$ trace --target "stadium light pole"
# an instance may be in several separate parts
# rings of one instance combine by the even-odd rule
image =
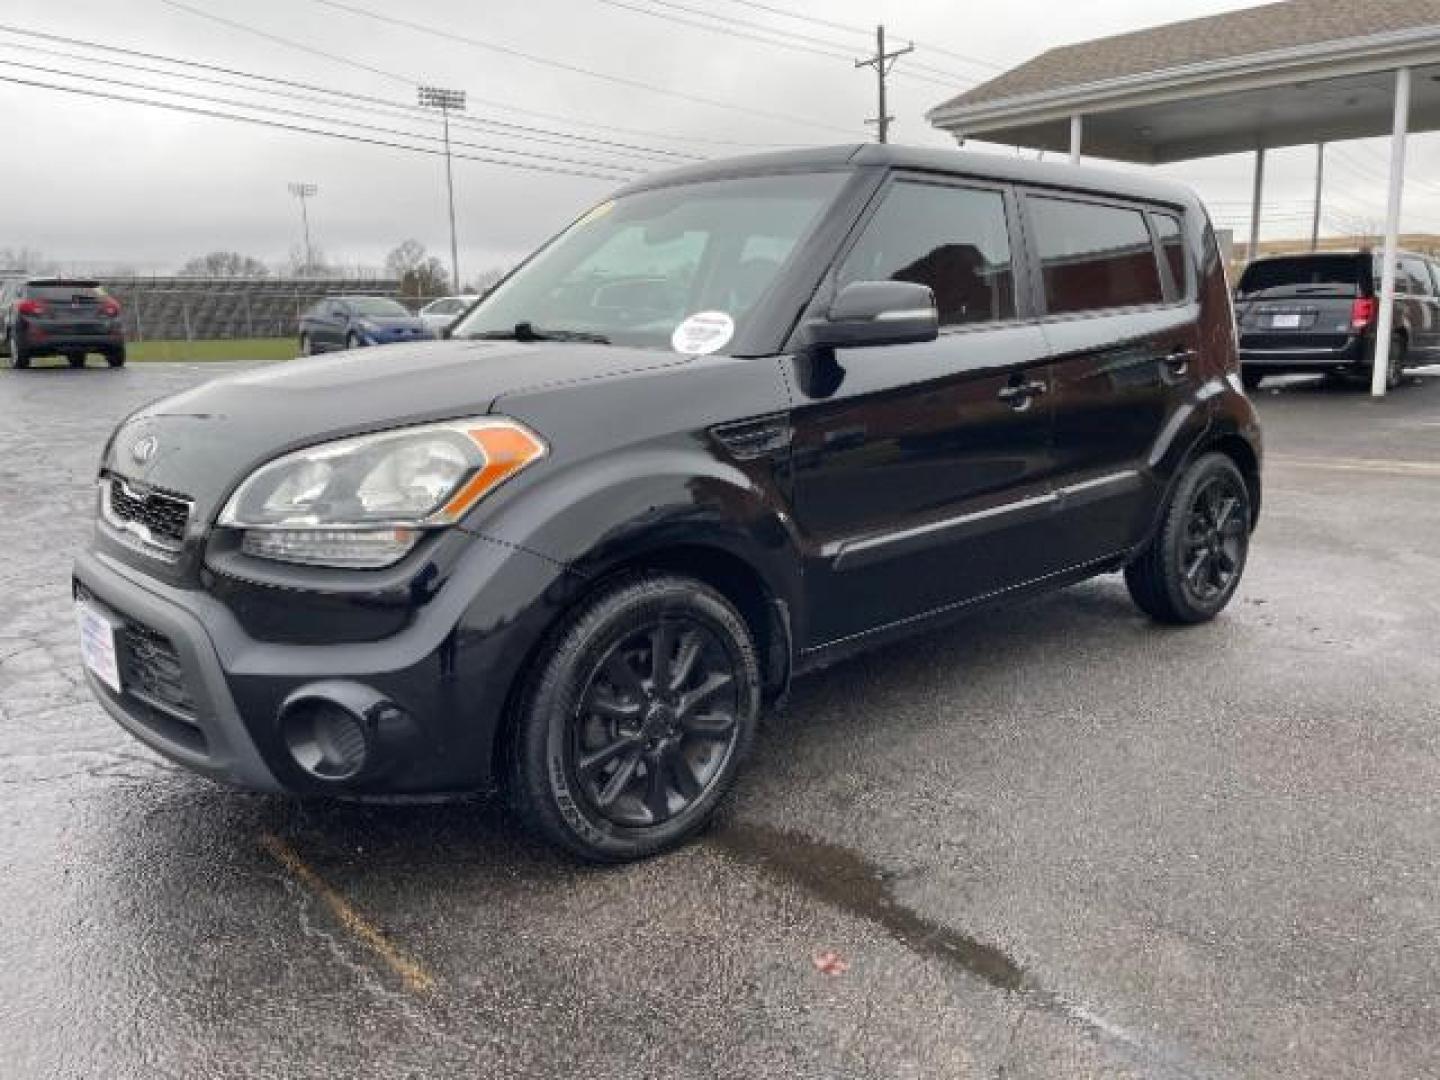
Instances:
[[[442,117],[444,140],[452,267],[452,283],[455,293],[460,293],[460,280],[456,231],[453,180],[448,118],[451,111],[464,112],[466,107],[466,93],[462,90],[452,90],[434,86],[423,85],[418,88],[418,102],[421,107],[440,109]]]
[[[312,183],[292,182],[288,186],[289,193],[300,201],[305,251],[307,272],[313,272],[314,262],[308,219],[307,200],[318,193],[318,186]]]

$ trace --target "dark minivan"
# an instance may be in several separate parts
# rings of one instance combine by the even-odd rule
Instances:
[[[13,279],[0,286],[0,338],[12,368],[25,369],[35,357],[64,356],[72,367],[83,367],[88,353],[102,354],[110,367],[120,367],[126,362],[126,347],[120,305],[97,281],[88,279],[38,277]]]
[[[1374,360],[1382,280],[1381,255],[1367,251],[1283,255],[1256,260],[1244,270],[1236,290],[1236,317],[1240,332],[1240,355],[1245,386],[1254,389],[1266,375],[1289,373],[1322,373],[1341,378],[1370,380]],[[1393,330],[1385,385],[1395,389],[1408,366],[1433,363],[1440,353],[1440,271],[1430,259],[1403,250],[1397,257]]]
[[[677,844],[708,820],[754,742],[757,719],[798,674],[961,613],[1121,570],[1139,607],[1163,623],[1209,620],[1235,593],[1260,505],[1260,430],[1240,386],[1228,285],[1206,213],[1188,189],[1153,179],[975,154],[864,145],[773,154],[709,163],[644,179],[591,209],[510,275],[439,342],[364,351],[238,373],[142,409],[122,423],[102,453],[97,529],[74,577],[88,683],[115,720],[162,755],[216,778],[263,790],[344,794],[466,791],[498,779],[532,827],[576,856],[603,861],[639,857]]]

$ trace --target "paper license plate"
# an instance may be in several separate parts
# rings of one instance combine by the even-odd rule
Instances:
[[[116,693],[121,692],[121,684],[115,635],[115,625],[112,619],[92,605],[80,602],[76,609],[82,661],[87,668]]]

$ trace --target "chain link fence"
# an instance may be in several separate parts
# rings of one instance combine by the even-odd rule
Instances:
[[[295,337],[301,315],[316,302],[335,295],[379,296],[395,299],[414,312],[436,297],[402,295],[399,281],[392,279],[206,279],[171,277],[108,277],[103,280],[104,288],[120,302],[127,338],[132,341],[161,340],[200,340]]]

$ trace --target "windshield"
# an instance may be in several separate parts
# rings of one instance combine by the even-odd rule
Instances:
[[[845,183],[846,172],[717,180],[640,192],[601,204],[587,213],[493,292],[454,329],[453,337],[571,338],[669,350],[676,328],[704,312],[710,324],[699,329],[715,344],[702,350],[723,352],[777,276],[783,264]]]
[[[347,301],[355,314],[366,316],[409,316],[409,312],[405,307],[396,301],[380,298],[356,298]]]
[[[1362,278],[1367,260],[1363,257],[1354,255],[1320,256],[1269,259],[1251,264],[1240,278],[1239,291],[1242,296],[1278,296],[1323,295],[1352,297],[1361,295],[1366,283]]]

